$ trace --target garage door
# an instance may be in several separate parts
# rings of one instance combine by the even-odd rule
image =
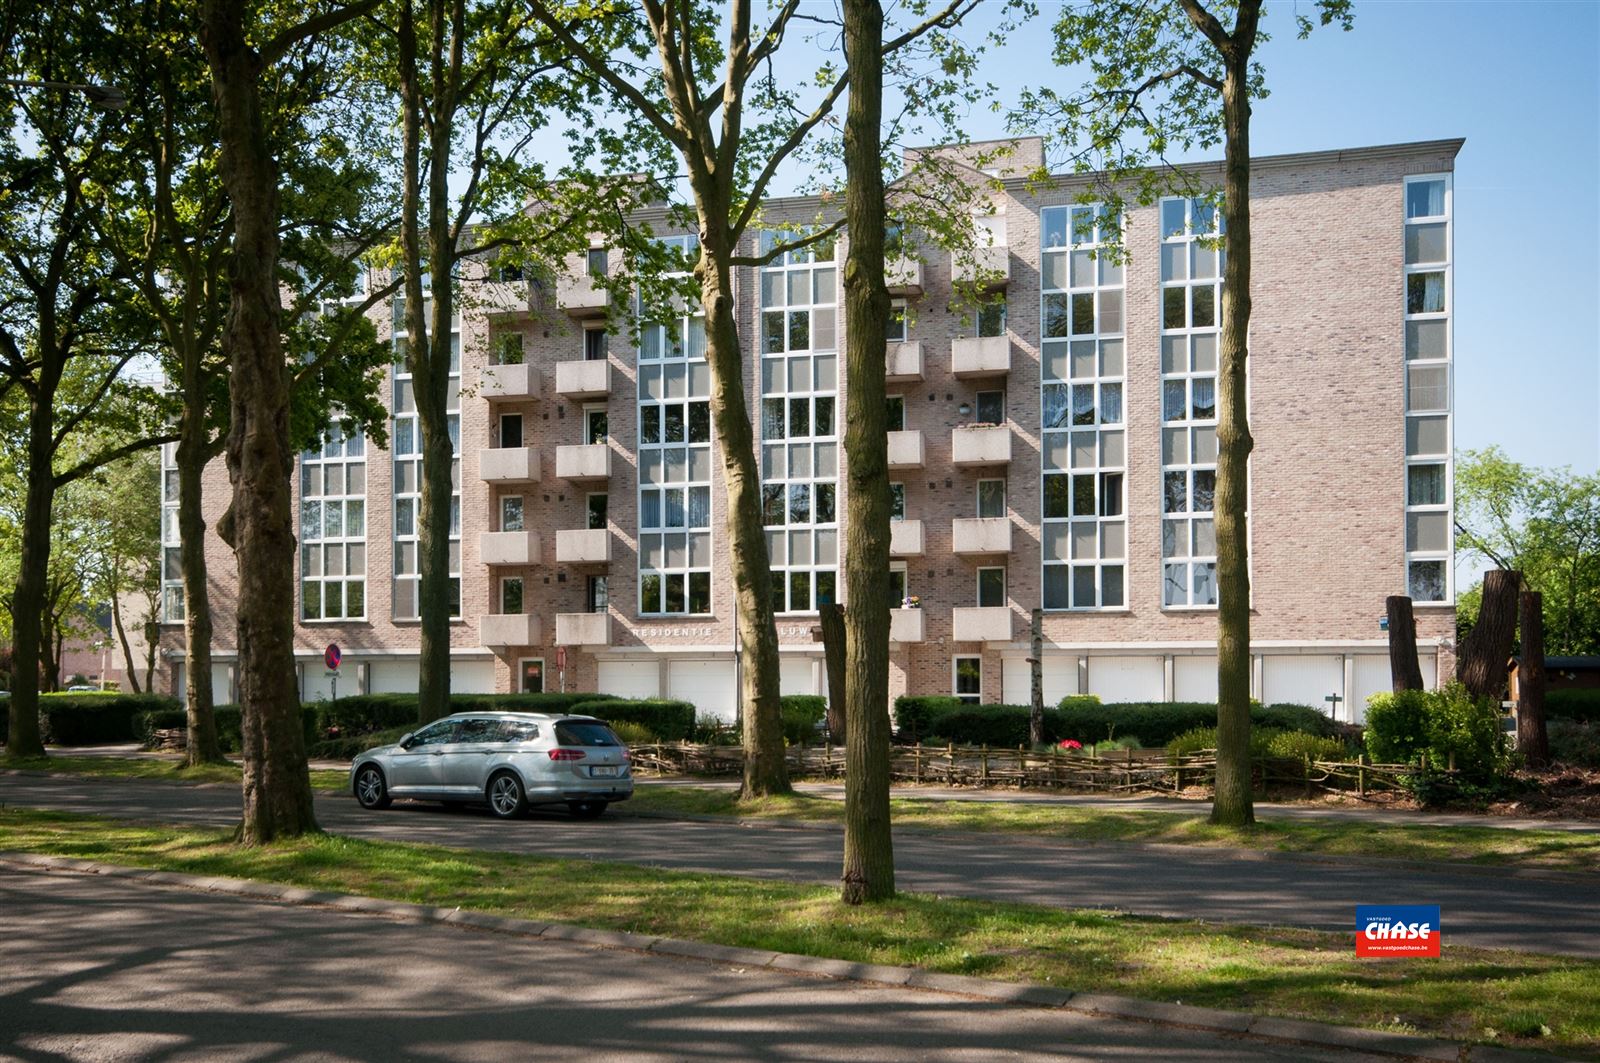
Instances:
[[[1393,688],[1389,658],[1385,655],[1363,654],[1353,656],[1353,689],[1350,693],[1348,707],[1341,706],[1340,719],[1357,723],[1364,723],[1368,698],[1374,694],[1388,692]]]
[[[654,698],[660,696],[658,663],[653,660],[636,661],[620,660],[603,660],[598,663],[598,692],[621,697],[634,698]]]
[[[1419,664],[1423,680],[1424,688],[1431,690],[1437,687],[1438,676],[1437,655],[1433,654],[1419,654]]]
[[[682,661],[676,660],[669,663],[669,697],[695,704],[697,715],[713,715],[731,724],[735,718],[735,670],[733,661]]]
[[[418,664],[413,661],[373,661],[369,668],[369,688],[374,693],[416,693],[419,685]]]
[[[1088,666],[1088,691],[1107,703],[1124,702],[1160,702],[1164,696],[1164,658],[1157,656],[1090,656]]]
[[[495,692],[495,679],[494,660],[484,661],[454,661],[451,666],[451,689],[453,693],[483,694]]]
[[[1174,658],[1174,701],[1215,703],[1218,696],[1217,667],[1217,658],[1213,656],[1179,656]]]
[[[1041,672],[1044,705],[1051,706],[1058,704],[1064,696],[1078,693],[1077,656],[1073,654],[1060,654],[1052,655],[1047,653],[1042,659]],[[1031,667],[1025,658],[1006,658],[1002,660],[1003,701],[1008,704],[1031,705]]]
[[[786,656],[780,658],[780,693],[785,696],[792,695],[807,695],[827,692],[818,689],[815,666],[820,663],[818,658],[811,656]]]
[[[1263,704],[1296,704],[1308,706],[1327,712],[1331,706],[1323,699],[1331,694],[1345,695],[1342,657],[1338,655],[1297,655],[1293,656],[1266,656],[1263,663]]]

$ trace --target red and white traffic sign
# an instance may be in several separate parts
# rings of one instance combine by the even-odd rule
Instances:
[[[337,643],[331,643],[325,648],[324,659],[327,668],[331,671],[337,671],[340,666],[342,659],[342,652]]]

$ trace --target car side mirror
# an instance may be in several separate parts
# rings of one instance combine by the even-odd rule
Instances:
[[[413,744],[414,740],[414,734],[409,732],[402,736],[397,744],[403,749],[409,750]]]

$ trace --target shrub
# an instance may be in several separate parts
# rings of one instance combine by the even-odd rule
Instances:
[[[575,715],[589,715],[603,719],[610,723],[628,723],[641,726],[662,741],[679,741],[691,737],[695,728],[695,708],[691,702],[668,699],[640,699],[634,700],[607,698],[600,700],[591,700],[578,703],[565,710]]]
[[[657,737],[653,734],[643,725],[626,721],[611,721],[610,726],[614,733],[622,740],[625,745],[632,746],[651,744],[657,741]]]
[[[1460,684],[1452,683],[1440,690],[1381,693],[1369,698],[1365,741],[1368,753],[1379,763],[1410,763],[1419,760],[1425,751],[1436,767],[1446,767],[1452,760],[1465,779],[1475,782],[1490,780],[1504,770],[1506,758],[1505,740],[1501,725],[1500,707],[1494,698],[1473,699]]]
[[[739,745],[742,740],[739,730],[731,724],[714,715],[704,714],[696,717],[691,737],[693,741],[712,745],[727,746]]]
[[[896,698],[894,709],[894,717],[897,729],[897,739],[907,743],[914,743],[929,739],[934,721],[940,716],[969,707],[959,699],[951,696],[912,696],[907,695]]]
[[[1292,731],[1282,731],[1271,735],[1266,744],[1268,756],[1301,760],[1307,758],[1313,761],[1339,761],[1347,759],[1348,752],[1344,742],[1339,739]]]
[[[174,698],[151,694],[135,694],[111,693],[40,694],[41,729],[55,744],[67,746],[128,742],[138,739],[137,718],[141,713],[176,707],[179,703]]]
[[[1428,694],[1424,691],[1380,692],[1368,698],[1364,746],[1375,763],[1411,763],[1427,746],[1427,728]]]
[[[1600,769],[1600,722],[1588,722],[1569,719],[1552,719],[1547,722],[1547,733],[1551,757],[1554,762],[1582,768]]]
[[[335,738],[324,738],[308,745],[308,758],[315,760],[333,760],[352,761],[358,755],[372,748],[396,743],[414,728],[415,724],[359,734],[344,734]]]
[[[1216,727],[1198,727],[1185,732],[1166,744],[1167,752],[1174,756],[1189,756],[1207,750],[1216,748]]]
[[[1546,690],[1545,709],[1547,717],[1581,721],[1600,722],[1600,688],[1569,688],[1556,690]]]
[[[930,724],[931,738],[963,745],[985,745],[1012,748],[1028,744],[1030,707],[1023,705],[963,705],[959,708],[939,713]],[[1044,715],[1043,739],[1047,742],[1054,742],[1065,736],[1060,733],[1059,710],[1047,709]]]
[[[1198,728],[1215,728],[1218,708],[1215,703],[1157,702],[1100,704],[1077,696],[1070,696],[1062,701],[1058,717],[1061,737],[1072,738],[1089,745],[1121,737],[1135,737],[1146,747],[1165,746],[1181,735]],[[1292,705],[1252,706],[1253,727],[1296,731],[1330,737],[1337,735],[1337,724],[1315,708]]]
[[[791,744],[805,744],[815,742],[818,737],[818,725],[826,716],[827,703],[825,698],[819,695],[789,695],[781,697],[780,702],[785,740]],[[834,736],[835,741],[842,740],[843,736]]]

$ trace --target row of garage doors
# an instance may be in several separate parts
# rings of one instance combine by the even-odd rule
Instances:
[[[731,723],[736,717],[737,691],[735,666],[731,659],[668,659],[663,660],[601,660],[598,665],[598,690],[602,693],[628,697],[665,697],[692,702],[700,715],[712,715]],[[782,695],[819,693],[819,659],[814,657],[792,658],[780,658]]]

